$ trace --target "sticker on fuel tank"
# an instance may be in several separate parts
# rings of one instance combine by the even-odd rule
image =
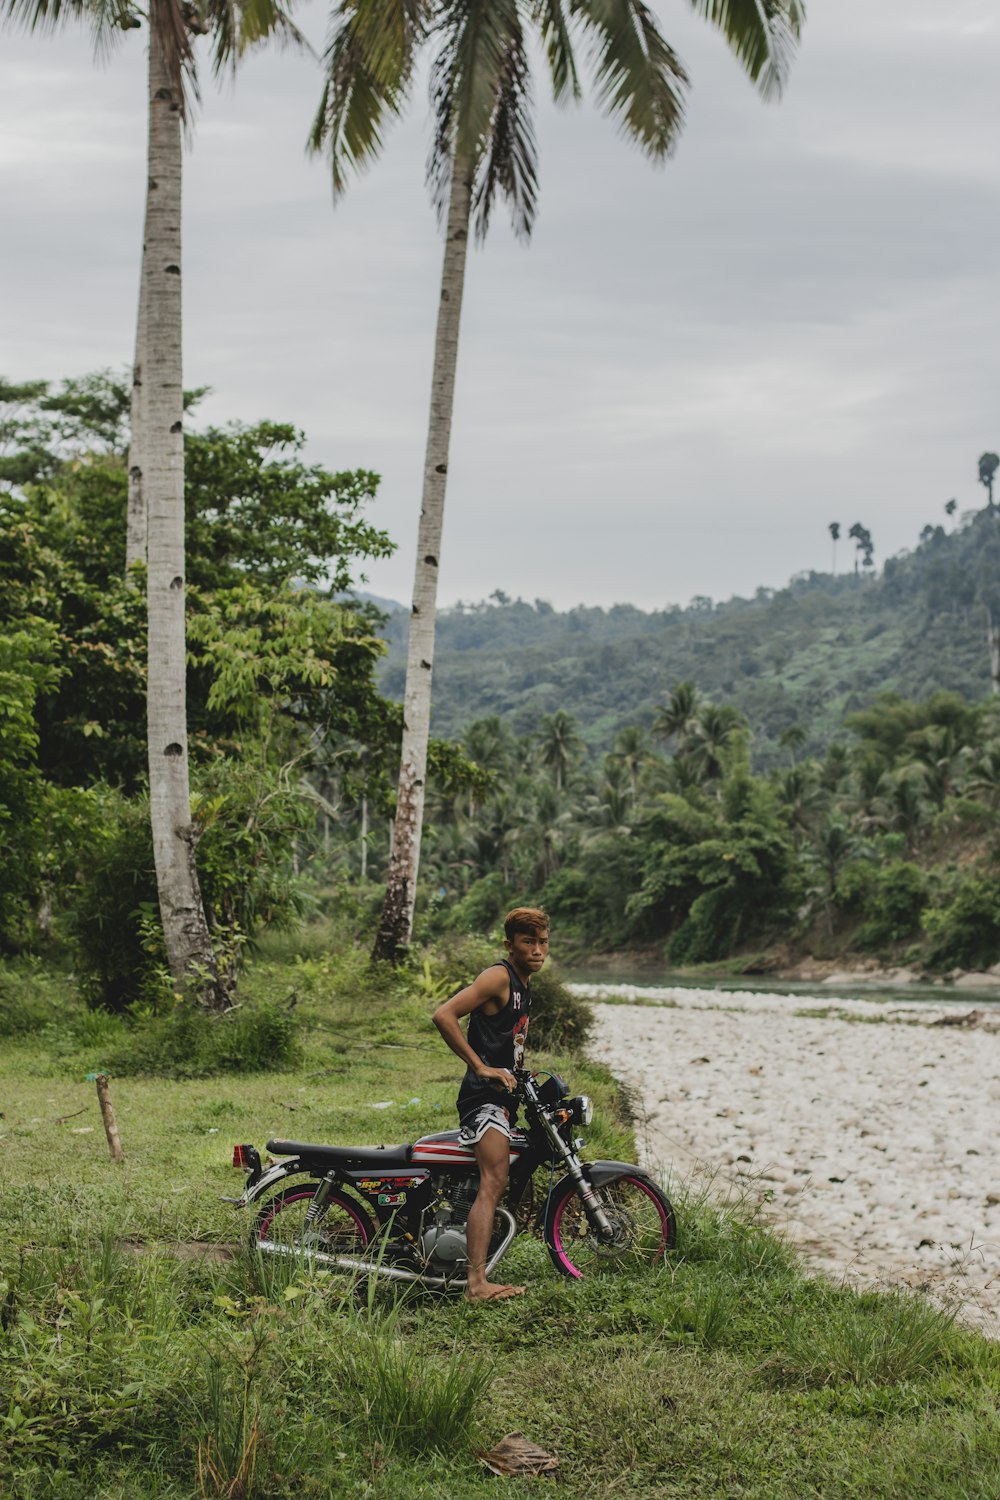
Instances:
[[[390,1188],[401,1189],[416,1187],[427,1179],[423,1176],[417,1177],[395,1177],[367,1178],[357,1179],[356,1184],[359,1189],[366,1193],[377,1193]]]

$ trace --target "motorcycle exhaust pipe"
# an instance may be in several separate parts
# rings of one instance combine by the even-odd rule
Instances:
[[[259,1239],[254,1248],[267,1255],[284,1256],[363,1274],[375,1274],[392,1280],[415,1282],[432,1287],[455,1288],[467,1285],[465,1277],[430,1276],[421,1272],[349,1256],[334,1255],[318,1250],[304,1250],[299,1247],[282,1244],[266,1239]],[[496,1211],[507,1220],[506,1232],[500,1244],[486,1263],[486,1274],[490,1273],[509,1247],[517,1231],[516,1221],[505,1208]]]

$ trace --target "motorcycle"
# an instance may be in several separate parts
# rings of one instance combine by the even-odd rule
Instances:
[[[474,1151],[460,1142],[458,1130],[446,1130],[397,1146],[332,1146],[281,1139],[269,1140],[266,1151],[282,1159],[264,1165],[254,1145],[235,1145],[232,1164],[249,1172],[242,1197],[225,1199],[242,1209],[258,1205],[251,1241],[261,1255],[295,1257],[317,1265],[453,1290],[465,1287],[467,1270],[466,1220],[480,1184]],[[592,1121],[592,1103],[586,1095],[570,1097],[566,1083],[556,1075],[540,1076],[516,1069],[516,1096],[526,1115],[526,1128],[511,1135],[508,1192],[497,1212],[485,1267],[489,1276],[521,1228],[539,1228],[557,1272],[578,1279],[614,1269],[657,1265],[675,1244],[675,1213],[662,1188],[640,1167],[615,1160],[584,1161],[579,1154],[585,1141],[573,1132]],[[539,1209],[534,1209],[536,1170],[548,1165],[549,1182]]]

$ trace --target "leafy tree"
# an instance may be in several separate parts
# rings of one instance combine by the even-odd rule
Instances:
[[[26,942],[39,907],[46,907],[51,886],[72,864],[78,835],[95,824],[95,810],[84,794],[52,787],[41,775],[36,762],[38,735],[34,709],[38,694],[50,689],[58,676],[55,633],[45,621],[28,618],[15,629],[0,629],[0,949],[11,951]]]
[[[1000,456],[992,452],[985,452],[980,457],[978,463],[978,478],[980,483],[986,487],[988,495],[988,508],[991,513],[994,509],[993,492],[994,477],[1000,464]]]
[[[855,572],[857,572],[859,558],[863,569],[870,570],[874,567],[873,558],[874,547],[871,532],[860,523],[854,523],[849,530],[848,535],[855,540],[856,550]]]

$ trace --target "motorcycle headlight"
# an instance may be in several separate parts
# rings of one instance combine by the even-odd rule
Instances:
[[[589,1096],[579,1096],[574,1102],[574,1122],[586,1126],[591,1123],[593,1116],[593,1105]]]

